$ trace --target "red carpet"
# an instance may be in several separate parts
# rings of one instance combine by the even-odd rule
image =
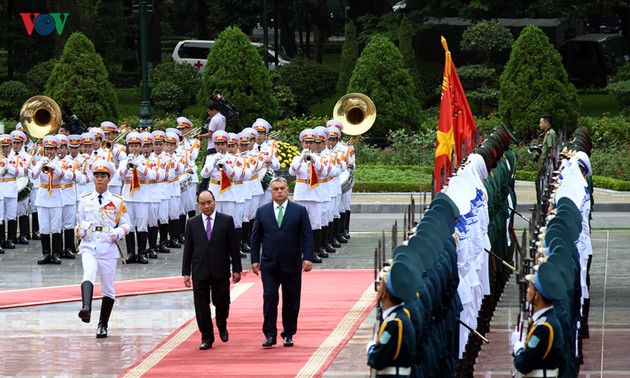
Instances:
[[[127,377],[144,376],[154,377],[175,376],[185,374],[189,376],[242,377],[264,376],[275,377],[307,377],[320,376],[352,335],[375,304],[375,293],[373,289],[373,270],[314,270],[303,275],[302,300],[297,333],[294,337],[295,347],[285,349],[278,334],[279,345],[264,350],[261,346],[264,337],[262,330],[262,284],[259,277],[250,274],[231,289],[232,301],[228,323],[230,338],[229,343],[221,343],[215,326],[216,340],[211,350],[199,351],[200,335],[194,319],[186,323],[152,351],[122,374]],[[277,328],[282,330],[280,313]]]
[[[81,300],[80,283],[75,285],[70,285],[34,288],[14,290],[0,291],[0,309],[52,304],[79,301]],[[173,292],[191,290],[191,289],[184,286],[182,277],[178,276],[176,277],[165,277],[149,279],[128,280],[115,282],[116,297],[122,297]],[[95,298],[101,298],[100,293],[100,284],[96,283],[94,290]]]

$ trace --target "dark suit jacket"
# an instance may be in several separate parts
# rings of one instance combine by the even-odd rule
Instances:
[[[313,236],[309,218],[306,208],[291,201],[287,201],[287,207],[284,212],[283,221],[280,227],[278,226],[273,207],[275,203],[273,201],[257,209],[252,230],[251,243],[251,263],[260,263],[261,271],[274,272],[293,273],[300,272],[302,268],[302,259],[312,261],[313,245]],[[262,255],[260,251],[262,246]]]
[[[209,242],[207,238],[205,226],[201,213],[188,220],[186,225],[183,258],[182,275],[192,275],[192,280],[222,279],[231,277],[230,262],[232,267],[232,272],[242,272],[240,256],[233,219],[231,216],[217,212]]]

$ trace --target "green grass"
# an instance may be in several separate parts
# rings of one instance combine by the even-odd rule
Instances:
[[[324,54],[322,60],[322,65],[324,65],[329,70],[338,74],[340,69],[340,65],[341,55],[339,54]]]
[[[323,102],[311,106],[310,111],[312,115],[323,117],[331,117],[333,112],[334,106],[337,100],[336,95],[333,94],[331,97],[325,98]]]
[[[619,106],[615,97],[611,95],[603,94],[583,94],[578,96],[581,102],[581,106],[579,112],[581,116],[596,116],[598,117],[605,113],[609,115],[618,115],[620,111]]]

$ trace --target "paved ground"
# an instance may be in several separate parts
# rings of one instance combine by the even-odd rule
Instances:
[[[191,293],[174,293],[148,296],[130,297],[117,300],[110,324],[110,338],[103,340],[94,339],[96,322],[86,325],[77,319],[78,302],[0,311],[0,376],[57,376],[61,375],[84,376],[116,376],[194,315]],[[621,212],[623,202],[607,202],[616,212],[596,213],[593,222],[593,242],[594,250],[591,328],[592,338],[586,341],[589,352],[584,369],[593,377],[619,376],[630,377],[630,361],[625,357],[630,351],[626,344],[630,336],[630,262],[625,257],[630,238],[628,227],[629,213]],[[39,242],[0,255],[0,290],[70,284],[80,284],[82,273],[80,260],[63,260],[63,264],[40,266],[35,263],[40,256]],[[373,253],[382,231],[387,232],[387,249],[391,249],[390,230],[395,220],[402,229],[403,219],[402,213],[357,213],[352,214],[351,241],[316,268],[337,269],[360,268],[370,269],[374,266]],[[503,376],[510,371],[510,358],[506,348],[509,330],[514,322],[516,307],[515,285],[511,281],[496,312],[491,328],[491,344],[482,351],[477,366],[477,376]],[[372,336],[374,314],[370,314],[324,375],[328,377],[368,377],[364,346]],[[118,268],[117,279],[127,279],[169,276],[180,276],[181,248],[170,254],[162,254],[147,265],[135,264]],[[384,202],[407,204],[407,195],[355,195],[354,205]],[[627,200],[630,196],[603,192],[600,204],[606,201]],[[517,217],[517,228],[525,227],[525,221]],[[95,311],[99,311],[100,301],[95,301]],[[416,195],[416,202],[423,201]],[[246,261],[244,269],[250,268]]]

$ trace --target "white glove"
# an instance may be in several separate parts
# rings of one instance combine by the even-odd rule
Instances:
[[[77,225],[75,231],[75,233],[78,239],[82,239],[86,232],[86,230],[82,227],[79,225]]]
[[[376,345],[376,342],[372,340],[366,345],[366,352],[368,352],[369,353],[371,348],[375,345]]]
[[[109,236],[113,242],[117,242],[119,240],[119,236],[118,232],[114,229],[109,232]]]
[[[513,354],[516,356],[523,348],[524,350],[524,344],[522,341],[515,342],[517,343],[513,345]]]

